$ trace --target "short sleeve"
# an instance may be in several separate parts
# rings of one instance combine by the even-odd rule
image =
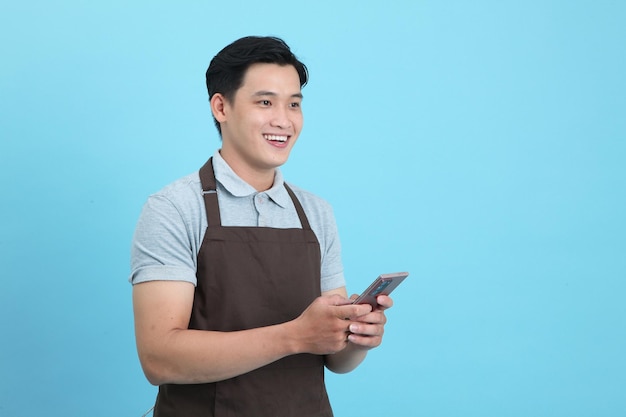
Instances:
[[[131,247],[131,269],[130,282],[134,285],[142,282],[158,280],[166,280],[185,281],[196,285],[196,257],[193,246],[193,239],[190,235],[189,228],[179,210],[166,196],[156,194],[149,197],[143,208],[135,230]]]
[[[322,292],[331,290],[345,286],[345,281],[341,256],[341,246],[336,222],[331,208],[328,206],[322,225],[323,243],[321,242],[322,255],[321,272],[321,288]]]

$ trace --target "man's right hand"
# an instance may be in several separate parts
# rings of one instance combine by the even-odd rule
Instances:
[[[353,323],[353,319],[371,312],[371,306],[367,304],[351,304],[351,300],[335,294],[317,297],[298,318],[293,321],[293,335],[297,344],[297,352],[324,355],[333,354],[344,349],[348,343],[349,326]]]

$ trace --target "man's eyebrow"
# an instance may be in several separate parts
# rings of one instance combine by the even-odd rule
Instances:
[[[253,96],[270,96],[274,97],[278,95],[277,93],[270,91],[261,90],[254,93]],[[303,97],[302,93],[295,93],[290,96],[294,98],[298,98],[302,99]]]

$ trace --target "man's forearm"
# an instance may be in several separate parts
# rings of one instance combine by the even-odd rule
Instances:
[[[356,368],[365,358],[368,350],[350,343],[341,351],[331,355],[326,355],[325,360],[325,364],[328,369],[335,373],[345,373],[350,372]]]
[[[133,290],[133,304],[135,315],[135,331],[139,355],[145,375],[152,384],[159,385],[168,383],[187,384],[214,382],[234,377],[264,366],[286,356],[302,353],[325,355],[346,350],[348,318],[362,317],[367,314],[370,305],[345,304],[345,298],[338,295],[322,296],[313,301],[298,318],[281,324],[241,331],[221,332],[188,329],[195,288],[188,283],[164,281],[154,281],[136,285]],[[349,351],[336,358],[337,365],[329,369],[346,372],[356,366],[363,358],[356,352],[351,355]]]
[[[153,344],[151,350],[140,348],[140,357],[144,371],[149,381],[155,385],[170,383],[181,384],[208,383],[231,378],[259,368],[296,352],[296,346],[289,329],[290,323],[234,332],[217,332],[198,330],[173,330],[161,343]]]

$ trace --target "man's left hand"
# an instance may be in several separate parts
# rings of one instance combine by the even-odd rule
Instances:
[[[377,347],[382,343],[382,339],[384,332],[384,326],[387,320],[384,311],[393,306],[393,300],[388,296],[381,295],[377,297],[378,306],[371,312],[359,317],[350,319],[353,323],[349,327],[350,332],[348,339],[352,344],[364,349],[371,349]],[[359,296],[355,294],[349,298],[353,300]]]

